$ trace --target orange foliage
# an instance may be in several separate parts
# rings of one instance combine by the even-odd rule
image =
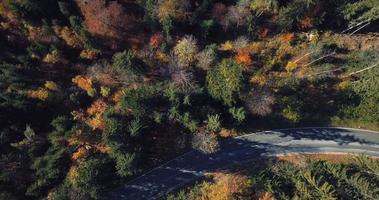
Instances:
[[[298,26],[302,29],[308,29],[313,27],[313,20],[309,17],[305,17],[305,18],[299,21]]]
[[[111,151],[110,147],[104,144],[100,143],[98,145],[97,143],[94,147],[96,148],[96,150],[102,153],[109,153]]]
[[[159,47],[163,41],[164,39],[164,37],[162,33],[156,33],[152,35],[150,39],[150,42],[149,43],[151,47],[155,48],[159,48]]]
[[[258,33],[259,37],[263,39],[264,38],[265,38],[269,35],[269,31],[271,30],[267,29],[269,28],[263,27],[259,29]]]
[[[203,188],[202,189],[202,196],[198,199],[205,200],[226,200],[233,199],[234,195],[244,193],[249,188],[250,184],[250,183],[247,177],[241,175],[235,174],[224,174],[220,173],[215,175],[215,183],[207,187]]]
[[[92,80],[84,76],[80,75],[79,75],[72,79],[73,84],[74,83],[77,84],[78,87],[88,92],[92,90],[93,90],[92,84]]]
[[[103,100],[99,99],[97,100],[93,103],[92,104],[87,110],[87,112],[89,115],[102,114],[104,113],[107,108],[107,105]]]
[[[39,88],[35,90],[30,90],[27,92],[27,96],[31,98],[39,99],[43,101],[44,101],[48,98],[49,94],[48,90],[47,90],[44,88]]]
[[[155,55],[155,59],[157,59],[159,61],[164,62],[168,62],[169,58],[168,55],[161,51],[157,51]]]
[[[295,37],[295,34],[293,33],[285,33],[281,35],[280,39],[282,42],[286,42],[289,43],[293,41]]]
[[[121,89],[117,91],[112,95],[112,96],[111,98],[113,102],[117,103],[120,102],[120,97],[126,93],[126,89]]]
[[[74,162],[75,161],[82,158],[86,157],[90,154],[89,150],[84,147],[82,147],[78,148],[72,155],[71,158]]]
[[[235,57],[236,62],[239,64],[241,64],[245,66],[246,67],[251,66],[252,62],[252,59],[250,53],[246,50],[243,49],[239,51]]]
[[[68,144],[69,146],[78,145],[83,145],[85,140],[84,138],[84,134],[83,134],[81,129],[77,129],[73,135],[72,134],[68,140]]]

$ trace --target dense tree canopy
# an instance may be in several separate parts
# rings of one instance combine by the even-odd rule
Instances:
[[[218,151],[221,140],[254,130],[316,125],[342,125],[378,129],[378,78],[379,38],[377,33],[379,4],[377,0],[216,0],[78,0],[74,1],[54,0],[5,0],[0,3],[0,199],[99,199],[114,187],[190,149],[209,155]],[[235,180],[226,178],[226,182]]]

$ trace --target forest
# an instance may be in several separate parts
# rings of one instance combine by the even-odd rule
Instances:
[[[100,199],[113,188],[193,148],[205,154],[217,153],[221,141],[247,132],[280,128],[314,126],[343,126],[379,130],[379,0],[111,0],[1,0],[0,8],[0,199],[16,200],[21,199],[75,200]],[[268,182],[267,177],[274,176],[281,181],[289,173],[302,171],[301,178],[316,182],[309,173],[316,168],[332,173],[344,173],[330,170],[341,167],[316,161],[303,170],[285,164],[267,169],[260,178],[255,176],[254,181]],[[271,194],[279,194],[283,189],[273,183]],[[346,171],[360,171],[352,165],[346,167]],[[357,185],[365,181],[357,178]],[[291,187],[302,187],[291,182]],[[297,195],[284,192],[280,195]],[[362,199],[358,191],[355,197]]]

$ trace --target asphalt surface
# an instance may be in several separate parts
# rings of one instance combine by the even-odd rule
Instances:
[[[368,155],[379,157],[379,133],[371,131],[365,130],[341,128],[299,128],[297,129],[284,129],[254,133],[230,139],[221,144],[219,152],[211,155],[205,155],[195,151],[191,151],[168,162],[117,188],[110,193],[106,199],[116,200],[148,200],[159,199],[168,193],[201,177],[206,173],[215,171],[225,169],[235,164],[240,164],[261,157],[275,156],[284,154],[299,153],[348,153],[357,154],[364,153]]]

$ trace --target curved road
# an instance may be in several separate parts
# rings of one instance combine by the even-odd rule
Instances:
[[[364,153],[370,155],[379,157],[379,132],[358,129],[338,128],[316,128],[309,128],[284,129],[254,133],[230,139],[221,144],[219,152],[211,155],[205,155],[196,151],[192,151],[174,159],[117,188],[111,192],[107,199],[122,200],[148,200],[157,199],[172,191],[201,177],[206,173],[227,168],[234,164],[242,163],[258,157],[264,157],[290,153]]]

